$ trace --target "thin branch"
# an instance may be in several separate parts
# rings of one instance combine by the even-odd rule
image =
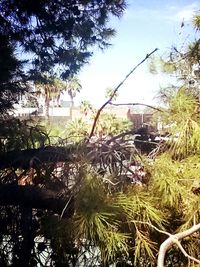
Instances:
[[[107,182],[113,185],[114,186],[118,185],[120,182],[113,183],[110,179],[106,178],[103,178],[103,182]]]
[[[72,197],[71,195],[67,202],[65,206],[62,211],[61,216],[60,214],[60,218],[61,220],[65,212],[71,201]]]
[[[136,223],[145,224],[156,230],[156,231],[164,234],[170,237],[173,235],[163,230],[161,230],[155,226],[148,222],[145,222],[136,220],[132,220],[132,221],[135,225]]]
[[[113,92],[109,99],[103,104],[97,112],[96,116],[95,117],[91,132],[90,133],[88,140],[89,143],[90,138],[93,136],[97,122],[102,111],[112,100],[115,95],[120,87],[121,87],[131,74],[142,64],[154,53],[159,49],[157,48],[155,49],[151,52],[152,53],[147,54],[145,58],[134,67],[125,77],[116,87]]]
[[[105,142],[106,145],[108,145],[112,142],[118,139],[125,137],[127,135],[133,135],[133,139],[135,134],[133,130],[129,130],[131,131],[124,132],[112,137]]]
[[[28,168],[41,165],[43,163],[62,162],[69,162],[73,160],[73,155],[72,157],[73,152],[77,149],[76,145],[70,145],[67,147],[58,147],[50,146],[42,147],[37,149],[15,150],[0,154],[0,169],[11,168],[17,168],[28,169]]]
[[[157,108],[153,106],[147,104],[139,103],[114,103],[110,102],[109,104],[115,106],[134,106],[139,105],[151,108],[152,109],[156,110],[160,112],[163,112],[163,110],[159,108]]]
[[[184,256],[197,263],[200,264],[200,260],[197,259],[191,256],[185,251],[180,242],[176,239],[176,240],[173,241],[177,244],[177,245],[181,251],[184,255]]]

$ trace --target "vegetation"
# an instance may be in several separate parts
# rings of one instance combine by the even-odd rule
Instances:
[[[69,95],[71,100],[72,106],[74,106],[74,99],[77,93],[79,93],[82,87],[80,83],[80,82],[77,77],[73,77],[67,81],[66,84],[66,91],[67,91]]]
[[[106,136],[111,135],[115,135],[132,129],[132,123],[127,119],[121,118],[116,115],[112,113],[105,112],[100,115],[100,116],[98,124],[96,128],[96,134],[100,134]]]
[[[46,118],[49,118],[49,113],[50,101],[52,100],[57,102],[57,104],[60,97],[61,92],[65,90],[65,85],[63,81],[54,77],[47,77],[45,74],[44,76],[44,80],[39,82],[36,82],[35,86],[36,88],[36,95],[39,96],[41,95],[44,99],[44,103],[45,113]]]
[[[62,132],[63,139],[55,137],[56,133],[49,137],[46,130],[35,122],[18,120],[3,113],[1,117],[0,148],[0,266],[97,266],[105,267],[113,265],[119,266],[156,266],[159,249],[169,239],[171,243],[161,251],[161,259],[157,266],[193,266],[193,262],[200,263],[199,230],[200,219],[199,206],[200,182],[199,178],[200,168],[199,160],[200,156],[200,125],[199,80],[196,74],[193,89],[181,69],[192,70],[198,59],[197,41],[180,57],[180,53],[174,55],[173,62],[167,62],[174,66],[170,71],[177,71],[183,82],[183,86],[167,88],[162,95],[165,105],[159,109],[159,115],[162,121],[164,131],[167,131],[167,141],[158,142],[156,148],[148,155],[141,154],[136,148],[134,136],[127,121],[121,121],[112,114],[100,113],[94,129],[95,141],[89,135],[91,126],[81,119],[70,122]],[[6,50],[13,43],[18,42],[28,51],[34,54],[33,69],[29,69],[32,74],[44,73],[54,71],[56,64],[68,66],[72,75],[85,61],[88,54],[84,56],[92,41],[101,46],[106,44],[106,37],[113,33],[105,25],[108,14],[120,15],[124,6],[124,1],[72,1],[68,3],[61,1],[37,1],[33,2],[19,1],[0,1],[2,8],[0,20],[4,22],[1,31],[6,29],[10,38],[5,44]],[[10,91],[17,89],[16,93],[22,89],[20,80],[22,73],[16,73],[18,61],[13,56],[13,47],[7,55],[13,64],[4,63],[6,67],[4,76],[5,82],[1,82],[3,92],[9,92],[2,101],[2,111],[12,105],[14,99],[9,97]],[[48,97],[57,96],[56,80],[50,79],[52,83],[45,84],[48,78],[53,76],[47,76],[40,85]],[[15,81],[14,89],[2,86]],[[63,53],[69,55],[68,61],[63,61]],[[194,26],[199,28],[198,15]],[[125,137],[131,134],[132,142]],[[62,76],[67,75],[66,71],[61,70]],[[139,141],[148,143],[148,139]],[[187,234],[188,229],[194,230]],[[4,101],[9,101],[8,107]],[[59,10],[58,15],[55,10]]]
[[[84,100],[83,101],[82,100],[80,104],[80,108],[81,112],[85,115],[83,116],[87,116],[90,111],[93,111],[92,105],[89,101],[85,100]]]
[[[8,109],[12,108],[13,104],[16,103],[20,96],[20,94],[24,93],[25,89],[27,89],[25,76],[22,70],[22,62],[18,60],[14,54],[14,46],[10,43],[9,42],[9,38],[5,36],[0,32],[0,56],[1,54],[0,61],[0,89],[1,87],[0,94],[0,109],[1,113],[6,111]]]

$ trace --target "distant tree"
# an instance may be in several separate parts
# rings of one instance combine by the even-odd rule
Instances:
[[[89,101],[85,100],[81,101],[80,105],[80,109],[82,113],[86,116],[87,116],[88,112],[92,110],[92,105]]]
[[[75,98],[77,93],[79,93],[82,87],[78,78],[74,76],[70,78],[66,81],[66,85],[65,89],[69,95],[71,100],[72,106],[73,108],[74,104],[74,98]]]
[[[120,132],[124,132],[130,130],[132,127],[132,123],[127,119],[121,118],[116,115],[112,113],[109,113],[105,112],[100,115],[99,121],[97,125],[96,131],[97,133],[101,133],[105,135],[110,135],[110,134],[114,135],[115,134],[119,134]]]
[[[118,95],[116,92],[115,94],[114,93],[114,89],[110,87],[109,86],[106,90],[105,94],[106,98],[108,98],[109,99],[112,95],[114,97],[112,99],[114,101],[117,99]],[[113,95],[113,94],[115,95],[114,96]]]
[[[36,88],[36,92],[38,95],[42,95],[43,99],[44,97],[45,109],[45,115],[48,119],[49,115],[49,111],[50,101],[55,99],[57,100],[60,96],[61,92],[65,89],[65,83],[61,80],[52,76],[48,77],[45,77],[44,75],[44,80],[39,82],[36,82],[35,84]]]

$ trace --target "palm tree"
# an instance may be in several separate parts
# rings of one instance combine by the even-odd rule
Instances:
[[[66,87],[65,89],[68,93],[70,97],[72,104],[72,108],[74,105],[74,99],[77,93],[79,93],[82,88],[82,87],[78,78],[74,76],[73,77],[69,79],[66,83]]]
[[[90,102],[86,100],[82,100],[84,101],[81,101],[80,105],[80,109],[82,113],[86,116],[88,115],[88,112],[92,110],[92,106]]]
[[[68,124],[66,126],[65,133],[68,140],[69,141],[75,142],[79,142],[83,140],[87,135],[88,126],[86,120],[85,122],[82,118],[78,118],[68,122]]]
[[[49,109],[50,101],[53,99],[58,99],[62,90],[66,89],[64,87],[64,82],[61,80],[57,78],[53,77],[50,77],[46,78],[45,76],[45,80],[42,82],[36,84],[37,93],[40,95],[42,95],[44,97],[45,107],[45,115],[48,119],[49,117]]]
[[[109,99],[112,97],[112,101],[115,101],[117,99],[118,95],[117,91],[114,95],[114,89],[110,87],[108,87],[107,89],[106,87],[105,96],[108,100]]]

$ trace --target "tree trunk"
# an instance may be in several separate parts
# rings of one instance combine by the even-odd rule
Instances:
[[[74,98],[72,94],[69,94],[71,102],[71,106],[73,109],[74,105]]]
[[[50,120],[49,119],[49,110],[50,100],[48,96],[46,96],[45,99],[45,115],[46,119]]]
[[[76,149],[77,150],[76,146],[66,147],[61,147],[48,146],[36,149],[18,150],[11,151],[4,153],[0,154],[0,168],[1,170],[7,168],[18,168],[27,169],[31,167],[38,167],[42,164],[45,163],[68,162],[72,162],[74,159],[73,153]]]
[[[30,266],[31,253],[34,247],[34,236],[32,226],[32,208],[28,207],[22,207],[21,210],[21,227],[22,239],[23,237],[21,248],[19,260],[20,266],[26,267]]]
[[[0,205],[5,206],[20,206],[26,208],[27,210],[32,208],[45,210],[52,211],[57,214],[61,215],[67,203],[69,203],[62,217],[71,217],[74,209],[73,204],[73,198],[69,196],[63,196],[62,198],[56,193],[52,191],[34,186],[28,185],[23,186],[6,184],[7,185],[0,185]]]

